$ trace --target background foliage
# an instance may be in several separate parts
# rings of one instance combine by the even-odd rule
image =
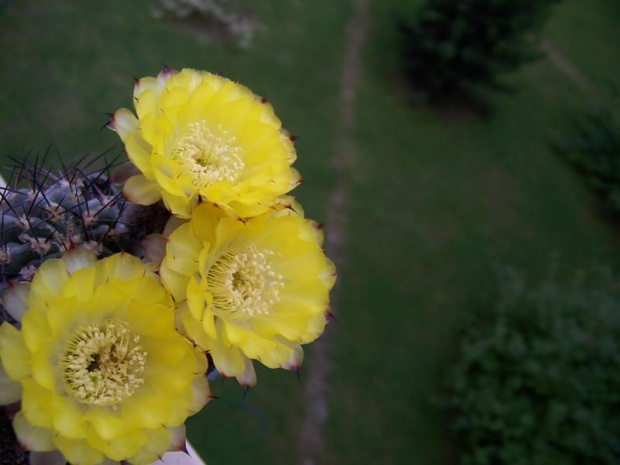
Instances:
[[[403,66],[414,87],[427,99],[435,102],[461,96],[474,97],[483,89],[506,89],[499,79],[502,75],[540,57],[538,38],[533,34],[539,30],[550,11],[551,6],[560,0],[427,0],[419,10],[413,10],[408,21],[401,21],[403,36]]]
[[[578,116],[574,118],[571,125],[567,128],[566,135],[555,142],[555,149],[579,170],[583,174],[588,185],[598,192],[604,200],[604,206],[609,210],[615,213],[620,213],[620,98],[615,90],[607,101],[592,104]]]
[[[541,285],[530,287],[525,284],[523,278],[513,272],[504,274],[498,303],[491,312],[483,312],[467,326],[460,345],[460,359],[454,369],[447,405],[455,411],[453,428],[462,442],[464,453],[463,464],[615,464],[620,460],[620,323],[620,277],[600,269],[566,283],[552,277]]]

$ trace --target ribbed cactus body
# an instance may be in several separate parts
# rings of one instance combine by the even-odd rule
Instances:
[[[134,252],[139,245],[132,238],[126,212],[128,206],[115,186],[110,183],[105,170],[86,174],[75,166],[64,169],[60,175],[54,177],[49,171],[34,167],[22,167],[14,187],[9,186],[0,190],[0,270],[3,274],[0,289],[12,280],[29,280],[43,260],[60,256],[72,247],[79,246],[90,248],[102,257],[124,250]]]

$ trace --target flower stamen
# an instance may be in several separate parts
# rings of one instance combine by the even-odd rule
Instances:
[[[228,132],[219,125],[212,128],[207,125],[205,120],[189,123],[187,129],[177,141],[170,158],[179,162],[182,172],[190,176],[195,187],[200,189],[221,181],[227,181],[232,184],[236,182],[245,166],[240,156],[241,148],[235,144],[235,137],[228,134]]]
[[[284,286],[284,277],[274,271],[270,262],[270,256],[274,255],[274,251],[259,251],[254,245],[241,250],[230,250],[221,255],[210,268],[207,274],[208,289],[213,297],[213,310],[237,320],[245,320],[255,315],[265,315],[270,313],[272,308],[279,300],[280,291]]]
[[[140,336],[131,334],[127,323],[113,319],[98,325],[82,326],[76,329],[67,345],[61,362],[64,383],[69,393],[82,403],[113,407],[127,397],[131,397],[137,388],[145,382],[141,375],[145,368],[147,353],[140,345]]]

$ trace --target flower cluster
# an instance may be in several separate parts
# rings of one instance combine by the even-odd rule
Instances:
[[[107,126],[119,134],[130,161],[101,185],[102,171],[79,182],[59,175],[50,183],[33,182],[29,188],[1,188],[2,235],[9,237],[12,218],[23,216],[23,228],[40,241],[58,236],[47,217],[60,213],[95,218],[102,237],[93,244],[90,233],[73,226],[67,241],[39,250],[36,260],[22,261],[17,253],[27,239],[22,232],[2,246],[2,316],[0,328],[0,405],[14,405],[13,426],[19,443],[30,452],[31,463],[111,464],[116,463],[149,464],[168,451],[185,450],[185,419],[198,411],[212,398],[205,373],[212,370],[236,379],[246,389],[256,383],[253,359],[271,368],[298,369],[303,359],[302,345],[315,340],[323,331],[336,270],[322,251],[322,227],[304,217],[301,206],[288,194],[301,180],[292,166],[296,156],[293,143],[269,104],[244,87],[220,76],[189,69],[177,73],[165,68],[158,76],[138,79],[134,90],[135,114],[123,108],[113,114]],[[119,253],[108,242],[120,225],[141,245],[129,247],[123,242]],[[47,234],[38,236],[28,216],[35,209]],[[153,211],[165,212],[169,218],[164,223],[149,219]],[[112,198],[118,215],[108,218],[105,214]],[[122,183],[124,200],[113,193],[113,183]],[[8,276],[3,272],[9,264],[16,270],[30,269]],[[49,200],[57,190],[62,201]],[[88,204],[102,205],[91,213]],[[69,205],[65,198],[77,198]]]

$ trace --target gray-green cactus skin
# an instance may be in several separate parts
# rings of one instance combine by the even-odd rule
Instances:
[[[2,274],[0,290],[13,280],[28,281],[40,264],[47,259],[61,256],[63,252],[77,246],[90,248],[102,257],[124,250],[135,254],[139,245],[131,231],[131,214],[136,214],[136,208],[125,201],[120,192],[110,181],[107,168],[87,173],[77,165],[63,166],[58,176],[34,163],[24,162],[17,170],[8,186],[0,189],[0,270]]]

